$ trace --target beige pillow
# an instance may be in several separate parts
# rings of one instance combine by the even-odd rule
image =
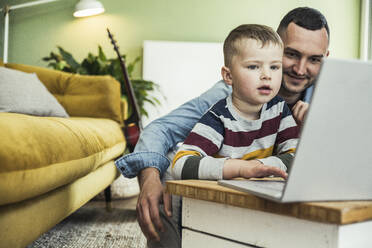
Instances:
[[[69,117],[65,110],[52,94],[50,93],[39,79],[35,73],[27,73],[16,70],[0,67],[0,112],[10,112],[41,116]]]

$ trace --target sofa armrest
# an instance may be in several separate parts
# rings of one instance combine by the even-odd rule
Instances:
[[[19,64],[7,63],[6,67],[19,70],[30,73],[36,73],[38,77],[46,87],[57,99],[65,109],[70,116],[81,117],[109,118],[123,125],[123,109],[120,91],[120,83],[111,76],[91,76],[68,73],[40,67]]]

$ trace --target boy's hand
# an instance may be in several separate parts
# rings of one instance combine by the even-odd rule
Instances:
[[[292,113],[295,120],[298,126],[302,126],[304,119],[309,107],[309,104],[300,100],[294,105],[294,106],[292,109]]]
[[[252,160],[250,161],[246,161],[245,160],[246,164],[241,166],[240,169],[240,177],[246,178],[261,177],[267,177],[273,175],[277,177],[281,177],[285,179],[287,179],[287,175],[288,176],[286,172],[276,167],[272,166],[268,166],[261,163],[260,161],[256,160]]]
[[[249,161],[237,159],[227,159],[224,165],[223,174],[223,179],[231,179],[237,177],[249,178],[260,177],[267,177],[273,175],[277,177],[281,177],[287,179],[288,175],[286,172],[276,167],[264,165],[260,161],[256,160],[249,160]]]

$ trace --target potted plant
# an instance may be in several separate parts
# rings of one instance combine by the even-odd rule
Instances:
[[[98,55],[88,53],[87,57],[80,63],[76,61],[72,54],[63,49],[62,47],[58,46],[58,53],[51,52],[49,56],[42,58],[44,61],[48,62],[48,67],[51,67],[57,70],[85,75],[111,75],[121,83],[121,93],[124,98],[126,95],[124,84],[124,78],[120,66],[119,58],[112,58],[108,59],[104,53],[100,44],[98,47]],[[149,94],[159,87],[157,84],[151,81],[140,79],[133,79],[132,74],[135,67],[140,61],[140,57],[138,57],[133,61],[127,64],[128,75],[132,83],[133,88],[141,114],[141,115],[148,116],[148,112],[144,108],[144,103],[147,102],[155,106],[160,105],[160,101]],[[125,61],[126,55],[121,55]]]

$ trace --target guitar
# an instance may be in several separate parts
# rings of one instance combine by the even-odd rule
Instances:
[[[142,130],[142,126],[141,117],[137,101],[134,92],[132,85],[129,78],[124,59],[122,57],[119,51],[119,48],[114,39],[108,28],[107,27],[108,37],[109,37],[120,62],[121,69],[123,73],[125,90],[127,94],[129,103],[132,108],[132,112],[128,119],[124,121],[125,126],[124,129],[124,133],[126,137],[128,144],[128,148],[132,153],[135,146],[138,141],[140,133]]]

